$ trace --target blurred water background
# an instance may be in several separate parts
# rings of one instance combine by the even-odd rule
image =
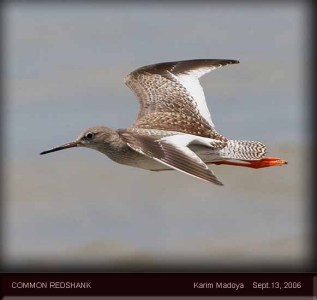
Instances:
[[[239,2],[156,3],[100,2],[70,4],[7,2],[4,6],[4,55],[5,193],[3,210],[5,265],[7,269],[37,266],[63,267],[67,265],[108,267],[119,265],[137,269],[141,266],[181,266],[186,264],[234,268],[277,264],[301,270],[306,268],[310,257],[310,202],[308,188],[310,166],[307,160],[310,132],[307,125],[308,105],[308,9],[303,2],[268,2],[256,5]],[[74,149],[40,157],[39,152],[72,140],[86,128],[96,125],[104,125],[114,128],[124,128],[133,123],[138,111],[138,104],[133,94],[123,83],[123,77],[136,68],[148,64],[160,62],[196,58],[224,58],[240,60],[240,65],[228,66],[207,75],[201,80],[217,131],[228,137],[238,139],[260,140],[268,146],[270,156],[281,157],[289,162],[288,166],[257,170],[226,166],[212,166],[218,177],[226,185],[219,187],[176,172],[150,172],[116,164],[100,153],[86,149]]]

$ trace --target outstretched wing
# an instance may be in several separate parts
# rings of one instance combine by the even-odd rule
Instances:
[[[195,60],[190,60],[161,63],[142,67],[134,71],[127,76],[125,82],[128,87],[133,91],[139,100],[140,104],[140,109],[137,120],[133,127],[147,128],[146,124],[150,122],[154,128],[158,128],[162,129],[162,117],[168,124],[164,126],[170,126],[172,131],[174,128],[173,124],[181,122],[184,126],[184,132],[186,132],[186,121],[190,127],[190,122],[196,122],[202,124],[202,130],[213,129],[214,127],[205,99],[203,90],[199,82],[199,78],[205,74],[220,67],[230,64],[235,64],[240,63],[235,60],[221,59],[199,59]],[[193,133],[192,128],[188,128],[188,133]]]
[[[221,147],[221,141],[204,138],[200,141],[200,137],[184,134],[171,134],[161,138],[155,134],[148,134],[146,130],[129,129],[127,130],[122,130],[118,131],[122,139],[134,150],[155,160],[172,168],[203,180],[214,183],[218,185],[223,185],[217,178],[215,175],[199,157],[191,150],[186,146],[198,138],[197,142],[209,147]]]

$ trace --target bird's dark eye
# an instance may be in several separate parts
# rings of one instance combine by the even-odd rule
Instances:
[[[85,134],[85,137],[88,139],[92,139],[94,135],[94,133],[90,132],[89,132]]]

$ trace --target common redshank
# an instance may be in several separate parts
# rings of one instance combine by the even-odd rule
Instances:
[[[220,185],[223,185],[206,164],[221,164],[254,168],[261,168],[288,164],[285,160],[274,157],[265,157],[266,149],[265,145],[260,142],[228,139],[217,132],[211,118],[206,102],[203,90],[198,79],[205,74],[220,67],[230,64],[239,64],[238,60],[220,59],[197,59],[154,64],[139,68],[128,75],[125,80],[126,85],[134,92],[140,103],[140,110],[136,121],[130,128],[116,130],[103,126],[91,127],[81,134],[76,140],[40,153],[45,154],[52,152],[74,147],[86,147],[94,149],[106,155],[115,162],[152,171],[177,170],[197,178]]]

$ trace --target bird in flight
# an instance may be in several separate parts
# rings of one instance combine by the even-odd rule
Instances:
[[[155,64],[142,67],[137,69],[128,75],[125,80],[126,85],[133,91],[140,103],[140,108],[137,119],[133,125],[126,129],[113,129],[103,126],[89,128],[73,141],[40,153],[41,155],[73,147],[85,147],[94,149],[106,155],[115,162],[152,171],[160,171],[173,169],[203,180],[219,185],[223,185],[207,165],[214,164],[218,165],[222,164],[243,167],[260,168],[285,165],[287,161],[274,157],[265,157],[266,147],[262,142],[229,139],[220,134],[216,130],[207,106],[203,90],[199,82],[199,78],[208,72],[229,64],[239,64],[238,60],[220,59],[196,59]]]

